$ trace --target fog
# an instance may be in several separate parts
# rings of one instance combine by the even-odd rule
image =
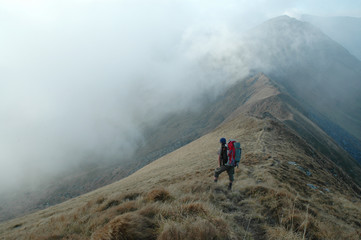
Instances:
[[[232,83],[248,74],[248,66],[232,55],[238,47],[242,33],[270,18],[284,14],[295,15],[303,12],[321,15],[335,15],[347,10],[348,3],[342,9],[336,1],[319,1],[330,6],[328,12],[322,8],[318,11],[312,7],[312,1],[281,0],[271,1],[259,0],[250,2],[243,0],[222,2],[213,0],[189,1],[161,1],[71,0],[0,0],[0,169],[0,191],[28,186],[34,186],[48,178],[86,162],[95,161],[123,161],[142,140],[142,127],[155,123],[169,113],[186,109],[195,109],[203,93],[214,97]],[[354,9],[349,14],[361,14]]]
[[[360,46],[361,38],[361,18],[341,17],[320,17],[305,15],[301,16],[301,20],[306,21],[311,23],[319,28],[329,36],[338,42],[350,51],[351,55],[352,54],[360,60],[361,60],[361,50]]]

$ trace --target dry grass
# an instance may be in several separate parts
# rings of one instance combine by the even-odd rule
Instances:
[[[163,228],[161,232],[158,237],[158,240],[179,240],[190,239],[198,240],[221,239],[226,239],[228,238],[227,234],[224,229],[221,229],[208,220],[202,219],[192,219],[192,221],[184,221],[180,223],[178,222],[169,222],[165,223]]]
[[[171,196],[169,192],[162,188],[160,189],[155,189],[149,192],[146,196],[146,200],[156,202],[154,201],[159,201],[164,202],[170,200],[171,200]]]
[[[190,203],[183,206],[182,204],[182,211],[186,216],[189,215],[207,215],[208,212],[202,203]]]
[[[154,222],[150,219],[141,215],[134,213],[127,213],[114,218],[107,224],[103,227],[96,231],[91,237],[92,240],[148,240],[156,238],[156,234],[155,230],[156,226]]]
[[[301,240],[303,239],[301,235],[292,231],[285,229],[287,228],[281,227],[276,227],[272,228],[269,228],[267,232],[268,234],[269,240]]]
[[[333,181],[333,175],[315,171],[311,177],[307,177],[287,166],[287,161],[302,159],[304,164],[313,164],[315,169],[323,169],[313,158],[304,156],[304,150],[290,138],[283,138],[276,126],[271,126],[274,130],[255,135],[254,132],[260,132],[272,125],[268,120],[244,116],[235,121],[226,122],[224,126],[186,146],[154,162],[127,178],[98,190],[40,212],[4,223],[0,225],[0,239],[31,239],[35,240],[44,239],[108,239],[235,239],[361,239],[361,205],[360,196],[356,196],[347,188],[342,192],[344,184],[327,186],[331,191],[322,193],[307,187],[306,182],[321,185]],[[216,153],[219,136],[231,136],[242,141],[242,145],[246,158],[242,158],[240,169],[236,169],[234,186],[232,191],[227,190],[228,177],[226,173],[220,176],[218,183],[213,183],[212,178],[217,159]]]

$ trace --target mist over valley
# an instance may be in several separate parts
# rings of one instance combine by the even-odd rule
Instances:
[[[345,181],[354,189],[353,182],[360,185],[361,141],[361,65],[358,42],[359,35],[351,32],[361,27],[358,17],[336,18],[330,22],[314,16],[293,14],[292,4],[278,0],[273,8],[263,1],[255,1],[264,5],[264,9],[245,1],[222,4],[213,1],[204,8],[191,1],[154,4],[142,1],[108,1],[104,3],[97,1],[75,1],[70,9],[68,1],[47,3],[41,0],[30,3],[2,1],[0,21],[4,34],[0,41],[0,153],[0,222],[57,204],[125,178],[150,163],[209,133],[240,111],[262,116],[257,107],[239,109],[240,105],[248,101],[254,94],[245,82],[263,75],[287,94],[283,100],[303,114],[285,117],[271,107],[261,110],[268,112],[302,137],[318,151],[346,172]],[[340,19],[342,26],[349,26],[351,30],[346,34],[346,28],[331,29]],[[244,94],[241,89],[250,89]]]

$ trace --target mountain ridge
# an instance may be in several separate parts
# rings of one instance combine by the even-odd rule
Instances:
[[[361,83],[360,79],[361,73],[361,62],[353,56],[343,47],[312,25],[286,16],[282,16],[270,20],[250,31],[249,35],[244,40],[245,48],[256,57],[256,61],[250,58],[250,66],[259,71],[263,72],[280,83],[286,88],[288,92],[309,109],[320,113],[326,116],[330,121],[335,123],[356,137],[361,141],[361,130],[360,126],[361,112],[360,100]]]
[[[250,91],[253,96],[258,96],[255,101],[249,100],[241,105],[232,115],[236,115],[242,112],[252,115],[260,117],[265,113],[269,114],[285,124],[303,138],[307,142],[311,144],[319,151],[341,167],[361,186],[361,171],[360,164],[353,159],[352,156],[343,149],[316,124],[312,120],[307,117],[307,112],[296,100],[286,93],[281,90],[282,86],[271,80],[261,73],[257,77],[246,80],[244,85],[250,85],[246,82],[251,82],[256,79],[258,83],[261,82],[263,86],[257,88],[258,92]],[[273,94],[267,94],[271,92]]]
[[[46,203],[49,202],[53,204],[61,198],[61,202],[85,192],[76,189],[85,186],[88,192],[96,187],[103,186],[115,180],[125,177],[155,160],[213,131],[221,124],[225,125],[230,124],[242,115],[241,119],[247,119],[250,128],[256,121],[270,120],[261,127],[258,134],[253,140],[261,150],[266,144],[260,140],[275,128],[285,128],[290,135],[304,140],[297,142],[306,148],[307,157],[313,157],[319,165],[323,165],[326,158],[332,160],[345,170],[341,170],[327,161],[327,168],[321,171],[328,175],[327,180],[331,182],[340,188],[345,188],[350,195],[354,192],[358,193],[358,188],[353,182],[360,184],[360,176],[359,167],[348,153],[341,149],[338,144],[345,149],[352,141],[347,138],[346,130],[352,135],[351,128],[344,130],[345,122],[341,127],[334,117],[330,120],[330,109],[335,111],[337,116],[342,119],[349,116],[342,108],[345,104],[341,102],[333,108],[326,104],[320,108],[312,105],[312,100],[294,94],[305,90],[302,86],[303,82],[292,85],[292,80],[297,81],[301,79],[297,74],[303,75],[302,79],[320,84],[319,80],[315,76],[323,75],[316,71],[320,64],[323,69],[327,68],[317,60],[310,63],[304,55],[299,56],[291,55],[294,59],[284,62],[293,64],[291,71],[281,64],[276,66],[277,72],[261,69],[265,74],[250,76],[242,84],[238,83],[233,85],[213,102],[206,103],[199,111],[178,112],[167,117],[156,127],[146,130],[147,142],[141,154],[135,157],[140,160],[133,165],[120,167],[115,163],[104,168],[86,173],[78,179],[67,181],[67,187],[58,189],[39,201],[42,207],[47,207]],[[268,161],[269,165],[279,166],[279,158],[268,160],[268,154],[260,153],[247,153],[246,159],[252,159],[256,162]],[[321,170],[313,164],[300,165],[304,162],[297,162],[296,170],[298,175],[306,173],[297,167],[309,170],[313,174],[311,169]],[[245,166],[251,176],[251,167],[262,168],[256,164],[247,160]],[[318,88],[306,85],[311,92],[313,97],[321,94]],[[303,26],[301,22],[284,17],[280,17],[277,21],[289,21],[298,25]],[[356,139],[353,148],[356,155],[361,153],[361,147]],[[283,155],[283,171],[289,171],[293,165],[289,166]],[[349,61],[347,53],[339,62],[346,66]],[[337,143],[329,137],[337,127],[341,128],[336,136],[332,136]],[[354,120],[360,119],[354,114],[350,117],[353,122],[352,129],[356,129]],[[306,72],[306,66],[314,65],[310,73]],[[280,171],[274,170],[274,175],[287,175]],[[308,185],[298,188],[302,192],[307,191]],[[290,46],[288,42],[281,46],[287,50]],[[209,168],[204,170],[212,174],[210,170],[214,165],[208,164]],[[192,173],[187,173],[189,177],[199,170],[193,168]],[[328,185],[323,181],[322,186],[328,189]],[[276,37],[269,35],[273,39],[272,43],[277,41]],[[144,188],[140,198],[147,192]],[[314,179],[312,184],[317,185],[318,181]],[[213,154],[208,154],[208,158],[214,158]],[[290,35],[288,39],[292,40],[295,35]],[[24,223],[21,227],[13,229],[17,229],[28,226]],[[259,53],[259,58],[263,60],[263,55]],[[292,181],[296,181],[292,176],[288,176]],[[305,59],[306,64],[299,64]],[[203,183],[209,187],[207,180]],[[322,76],[326,79],[329,73]],[[92,178],[96,175],[97,182]],[[77,203],[81,208],[82,202]],[[354,91],[358,91],[357,84]],[[279,177],[280,181],[286,177]],[[338,184],[338,180],[345,183]],[[86,202],[87,198],[80,198]],[[334,104],[337,99],[330,102]],[[238,124],[232,124],[237,128]],[[214,136],[215,140],[220,136]],[[240,175],[246,179],[246,175]],[[301,178],[305,181],[309,178]],[[337,193],[342,195],[341,190]],[[181,179],[182,175],[176,177]],[[348,178],[349,174],[353,179]],[[350,75],[358,74],[354,72]],[[302,90],[297,90],[298,86]],[[167,182],[164,178],[162,181]]]
[[[361,190],[343,170],[290,127],[287,122],[292,118],[285,108],[269,104],[269,100],[281,94],[275,83],[263,74],[259,74],[240,83],[232,89],[240,95],[239,107],[211,132],[145,166],[130,176],[112,184],[39,212],[0,224],[0,236],[10,239],[47,239],[51,238],[92,239],[114,239],[118,236],[141,239],[172,239],[176,233],[180,238],[197,237],[202,240],[211,237],[217,239],[241,239],[245,234],[257,239],[283,238],[302,239],[302,235],[310,239],[357,239],[361,234],[359,230],[360,222]],[[213,183],[213,172],[217,162],[218,141],[220,137],[235,138],[241,142],[243,151],[240,168],[236,171],[233,191],[226,191],[227,177],[222,174],[219,183]],[[268,111],[276,108],[284,111]],[[278,115],[284,118],[278,119]]]

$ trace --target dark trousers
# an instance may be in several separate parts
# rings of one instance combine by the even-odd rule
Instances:
[[[222,172],[227,171],[227,173],[229,177],[230,182],[233,182],[234,178],[234,168],[235,167],[231,166],[222,165],[222,166],[216,169],[215,168],[215,173],[214,175],[217,180],[219,176]]]

